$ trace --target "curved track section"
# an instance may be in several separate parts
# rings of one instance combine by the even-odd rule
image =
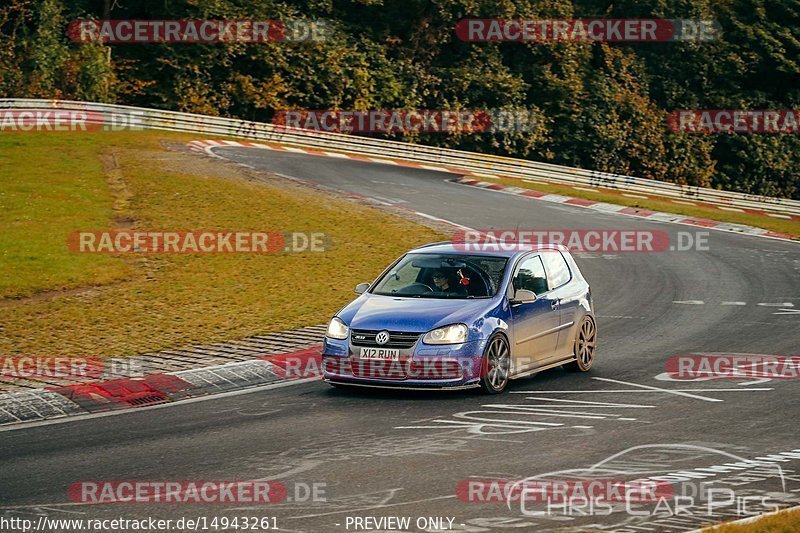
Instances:
[[[411,517],[410,531],[430,530],[415,524],[418,517],[445,517],[446,530],[473,532],[525,527],[544,531],[593,525],[605,530],[690,530],[704,522],[735,517],[735,507],[721,507],[708,515],[699,500],[692,517],[633,515],[622,507],[609,514],[554,513],[536,516],[515,502],[468,502],[481,494],[463,494],[469,480],[493,478],[566,477],[564,470],[586,470],[615,456],[613,472],[647,476],[714,466],[800,448],[796,423],[799,414],[797,379],[724,379],[684,382],[664,380],[665,361],[671,356],[698,353],[791,355],[798,353],[800,246],[794,243],[710,231],[707,251],[649,253],[579,254],[575,257],[594,290],[601,343],[596,364],[590,374],[576,375],[557,369],[511,383],[510,393],[494,398],[462,393],[345,392],[314,383],[108,417],[0,433],[5,458],[0,474],[4,510],[25,516],[87,517],[276,516],[278,528],[288,531],[354,531],[357,517]],[[442,173],[362,162],[221,146],[214,153],[233,161],[372,198],[476,228],[597,229],[665,230],[676,243],[679,233],[700,231],[682,226],[643,221],[451,184]],[[289,499],[272,505],[73,505],[66,497],[67,486],[79,479],[267,479],[285,484]],[[738,490],[775,497],[775,482],[785,492],[800,488],[800,455],[778,462],[785,477],[755,476]],[[303,487],[317,484],[325,493],[315,501],[303,500]],[[723,482],[721,470],[707,479]]]

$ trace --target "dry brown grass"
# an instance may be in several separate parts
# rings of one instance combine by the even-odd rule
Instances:
[[[795,509],[790,511],[782,512],[763,517],[755,521],[744,524],[730,524],[707,528],[704,531],[716,533],[793,533],[800,531],[800,509]]]
[[[353,296],[354,284],[373,279],[389,262],[409,248],[443,237],[432,230],[349,199],[337,197],[275,178],[267,183],[256,181],[241,167],[191,154],[170,152],[161,145],[162,139],[187,140],[182,136],[152,132],[99,135],[89,142],[82,138],[76,142],[66,134],[43,137],[25,133],[4,145],[17,162],[30,158],[26,167],[33,177],[22,189],[0,185],[0,192],[23,204],[50,191],[54,184],[67,190],[71,198],[92,192],[92,201],[76,205],[71,217],[55,216],[49,208],[53,202],[31,203],[26,211],[28,230],[2,242],[3,248],[24,248],[30,251],[24,261],[3,261],[0,272],[13,272],[4,294],[34,296],[0,300],[0,354],[109,356],[133,354],[187,344],[217,341],[324,322]],[[323,232],[330,236],[330,250],[316,253],[126,256],[64,253],[69,231],[113,229],[121,224],[142,230],[222,229]],[[39,263],[47,264],[52,276],[40,276]],[[102,158],[114,157],[117,167],[102,164]],[[70,275],[58,276],[59,267]],[[37,241],[32,248],[26,239]],[[69,164],[77,158],[81,165]]]

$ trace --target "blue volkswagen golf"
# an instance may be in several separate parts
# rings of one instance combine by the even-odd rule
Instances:
[[[571,370],[587,372],[594,363],[597,335],[590,287],[569,252],[561,246],[544,246],[510,250],[467,252],[464,247],[447,242],[426,245],[409,251],[393,263],[371,284],[361,283],[355,289],[358,297],[338,312],[330,321],[323,344],[323,376],[333,386],[359,386],[401,388],[479,388],[494,395],[503,391],[510,380],[562,365]]]

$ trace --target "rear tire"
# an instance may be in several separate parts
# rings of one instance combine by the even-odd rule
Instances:
[[[586,372],[590,370],[594,364],[597,339],[597,329],[594,320],[589,316],[585,316],[577,331],[573,351],[576,361],[564,365],[567,370],[577,372]]]
[[[498,334],[490,338],[482,359],[480,375],[480,387],[483,392],[489,394],[498,394],[504,392],[509,380],[510,360],[510,352],[507,341],[503,335]]]

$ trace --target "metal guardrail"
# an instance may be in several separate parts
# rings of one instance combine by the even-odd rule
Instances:
[[[769,197],[697,187],[677,185],[671,183],[518,159],[345,134],[294,129],[267,123],[110,104],[40,99],[0,99],[0,109],[24,110],[51,109],[97,113],[97,117],[89,116],[89,124],[93,120],[101,121],[106,114],[128,115],[136,118],[138,126],[142,128],[249,139],[331,151],[338,151],[380,158],[393,158],[426,164],[438,165],[480,173],[497,174],[517,178],[542,180],[573,185],[581,185],[688,200],[692,200],[736,208],[765,210],[788,215],[800,215],[800,201],[790,199]]]

